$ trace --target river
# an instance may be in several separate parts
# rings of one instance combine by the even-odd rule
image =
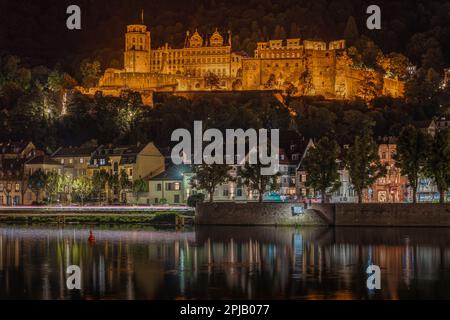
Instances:
[[[80,226],[0,224],[0,299],[432,299],[450,299],[450,228],[348,228],[232,227],[158,228],[136,225],[108,225]],[[66,285],[68,265],[78,265],[81,271],[81,290],[69,290]],[[366,268],[373,264],[380,266],[380,289],[368,289]],[[96,241],[88,241],[91,228]]]

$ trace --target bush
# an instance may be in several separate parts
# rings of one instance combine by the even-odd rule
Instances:
[[[204,201],[205,197],[205,195],[201,193],[196,194],[192,195],[187,199],[187,205],[190,207],[196,207],[197,203],[201,203]]]

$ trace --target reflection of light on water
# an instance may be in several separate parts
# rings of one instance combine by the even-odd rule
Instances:
[[[184,249],[181,245],[180,250],[180,264],[179,268],[180,278],[179,276],[180,282],[180,292],[183,296],[185,293],[185,262]]]
[[[90,230],[70,226],[52,227],[9,226],[0,228],[0,298],[98,298],[154,299],[158,298],[189,297],[194,299],[219,298],[255,299],[274,298],[324,299],[413,298],[432,292],[442,298],[450,298],[450,291],[440,289],[450,283],[450,279],[442,270],[448,269],[450,264],[449,232],[444,230],[430,231],[426,229],[408,231],[408,236],[405,241],[404,229],[375,230],[334,230],[331,238],[327,232],[315,232],[311,229],[269,228],[218,228],[192,232],[179,232],[149,228],[127,230],[127,226],[103,227],[95,231],[97,242],[92,248],[86,240]],[[70,293],[65,286],[67,264],[79,264],[82,269],[82,292],[77,296]],[[373,263],[382,267],[382,291],[367,292],[366,281],[368,276],[365,272],[368,265]]]
[[[405,251],[404,260],[405,258],[404,265],[405,265],[404,272],[404,278],[406,286],[409,288],[410,284],[411,264],[411,257],[412,257],[410,252],[411,248],[410,247],[410,241],[408,237],[405,237]]]
[[[303,240],[301,234],[296,233],[294,236],[293,240],[294,244],[294,272],[293,276],[294,278],[298,278],[299,277],[301,272],[302,272],[302,264],[303,244]]]

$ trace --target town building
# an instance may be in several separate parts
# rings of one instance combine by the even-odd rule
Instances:
[[[51,156],[51,158],[62,165],[64,174],[72,178],[76,178],[82,176],[86,176],[90,162],[91,158],[96,150],[100,147],[96,146],[89,146],[85,147],[61,147],[56,150]]]
[[[396,139],[392,137],[385,137],[378,143],[378,152],[381,164],[385,166],[387,171],[385,176],[380,178],[370,187],[365,195],[366,199],[365,200],[369,202],[381,202],[379,203],[388,202],[392,203],[403,202],[407,202],[410,192],[408,185],[408,178],[401,174],[401,170],[396,166],[395,155],[397,150]]]
[[[0,143],[0,206],[21,205],[31,203],[31,192],[28,188],[28,176],[24,168],[25,162],[35,156],[37,151],[36,148],[32,142],[7,142],[5,143]]]
[[[172,165],[163,172],[153,177],[148,180],[149,186],[149,191],[147,196],[142,197],[141,203],[154,204],[168,204],[172,205],[185,204],[188,198],[192,193],[192,188],[190,185],[190,181],[186,179],[191,170],[189,165]]]
[[[450,117],[446,116],[442,116],[444,117],[439,117],[439,118],[435,120],[436,126],[437,131],[448,130],[450,130]]]
[[[413,124],[413,125],[424,133],[429,135],[432,137],[434,137],[437,131],[438,130],[437,125],[435,120],[426,120],[422,121],[415,121]]]

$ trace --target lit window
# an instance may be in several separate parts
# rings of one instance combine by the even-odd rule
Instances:
[[[175,182],[174,185],[174,190],[180,190],[180,183],[179,182]]]
[[[16,183],[15,186],[15,191],[18,192],[20,191],[20,184]]]

